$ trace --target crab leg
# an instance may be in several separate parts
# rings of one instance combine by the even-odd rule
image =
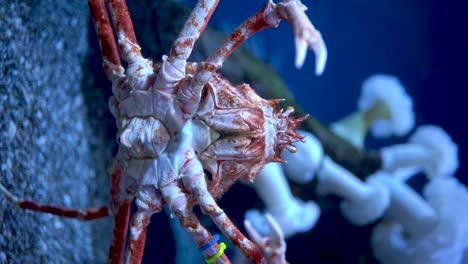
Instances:
[[[137,212],[133,215],[130,227],[130,233],[126,253],[126,263],[136,264],[141,263],[144,251],[147,229],[151,216],[155,213],[162,211],[162,197],[160,192],[150,185],[141,186],[136,194],[135,203],[138,208]]]
[[[193,49],[194,45],[206,27],[211,17],[219,2],[219,0],[199,0],[186,21],[180,33],[170,49],[169,56],[163,56],[163,60],[161,69],[158,75],[155,87],[159,89],[169,89],[185,77],[185,69],[186,63]],[[196,85],[203,87],[204,83]],[[197,104],[199,102],[195,100]]]
[[[193,213],[192,209],[189,205],[187,194],[183,192],[176,182],[175,182],[163,187],[161,191],[164,198],[168,203],[171,213],[172,211],[171,217],[174,216],[178,219],[182,227],[187,231],[201,251],[206,260],[214,260],[210,263],[215,263],[219,264],[224,263],[230,263],[229,259],[225,255],[216,240],[205,227],[202,226],[197,216]]]
[[[4,186],[0,184],[0,192],[10,201],[18,205],[20,208],[34,211],[47,213],[64,217],[70,218],[74,218],[85,221],[97,219],[109,216],[110,215],[110,211],[108,206],[104,206],[95,208],[77,209],[71,209],[52,205],[40,204],[33,201],[22,199],[14,195],[7,190]]]
[[[108,79],[111,80],[117,76],[122,76],[124,72],[120,59],[110,22],[106,9],[105,5],[104,0],[89,0],[88,3],[97,34],[102,55],[103,59],[103,68],[105,72]]]
[[[246,20],[230,34],[220,47],[211,54],[205,62],[211,66],[203,69],[197,78],[204,80],[211,78],[211,74],[222,66],[224,62],[236,48],[246,40],[256,33],[266,28],[278,26],[281,20],[286,20],[291,24],[295,36],[296,48],[296,67],[300,68],[304,62],[307,48],[314,50],[316,57],[316,72],[319,76],[323,72],[327,56],[327,51],[323,40],[319,31],[316,30],[304,12],[307,8],[298,0],[284,0],[280,3],[276,4],[269,0],[264,7]]]
[[[114,225],[113,229],[111,245],[109,249],[108,262],[110,264],[118,264],[122,263],[123,258],[124,254],[125,243],[127,238],[127,234],[130,212],[131,199],[120,204],[114,217]]]
[[[187,20],[183,28],[175,41],[172,46],[169,55],[169,60],[175,59],[182,60],[186,61],[189,57],[192,51],[193,47],[195,43],[198,39],[201,33],[203,32],[219,2],[219,0],[199,0]]]
[[[197,159],[193,159],[189,161],[188,160],[181,173],[186,176],[182,178],[184,186],[188,191],[196,197],[203,213],[208,214],[213,221],[228,239],[237,247],[241,249],[251,262],[256,263],[261,263],[262,257],[257,247],[241,233],[239,229],[234,225],[222,209],[218,206],[213,197],[208,191],[201,163]],[[195,174],[194,172],[200,172]]]
[[[134,196],[127,195],[129,196],[120,197],[120,183],[122,175],[122,169],[119,165],[118,161],[115,159],[110,162],[109,173],[111,177],[110,181],[111,185],[110,190],[110,198],[111,202],[110,205],[114,218],[114,223],[111,242],[109,250],[108,261],[111,264],[121,264],[123,260],[125,244],[127,239],[127,232],[129,223],[130,211],[130,206]]]
[[[277,19],[283,19],[289,22],[292,27],[295,39],[295,45],[296,53],[295,64],[297,68],[301,68],[305,60],[307,48],[311,49],[315,52],[316,60],[315,71],[317,75],[321,75],[324,70],[327,58],[327,50],[321,34],[313,25],[305,13],[307,7],[298,0],[282,0],[282,2],[278,4],[276,10],[271,15]]]
[[[190,84],[180,89],[179,97],[179,101],[188,109],[187,113],[190,114],[194,112],[201,96],[201,92],[206,83],[211,79],[213,75],[221,66],[234,50],[247,39],[256,33],[268,27],[277,27],[281,20],[286,20],[291,24],[295,36],[296,48],[296,65],[299,69],[304,63],[307,48],[314,50],[316,57],[316,74],[319,75],[323,72],[327,56],[327,51],[320,32],[316,30],[305,14],[306,7],[298,0],[283,0],[280,4],[275,4],[270,0],[268,0],[265,6],[260,10],[243,22],[239,27],[234,30],[218,49],[217,49],[202,63],[200,68],[191,81]],[[160,72],[160,76],[163,75],[170,76],[174,79],[182,80],[184,73],[182,69],[184,65],[178,65],[179,72],[173,70],[169,71],[164,70]],[[164,69],[169,67],[165,67],[164,62],[163,67]]]
[[[130,64],[139,60],[142,58],[140,50],[141,49],[137,42],[132,22],[129,13],[125,0],[107,0],[108,5],[114,25],[116,31],[118,47],[122,58]]]
[[[282,264],[287,263],[285,257],[286,248],[286,244],[284,240],[284,236],[282,231],[278,224],[270,214],[266,215],[267,222],[272,232],[271,237],[262,237],[253,227],[251,223],[247,220],[244,221],[244,225],[249,235],[252,240],[262,252],[265,259],[265,263],[274,264]]]
[[[146,239],[147,227],[150,221],[151,216],[153,213],[147,210],[139,210],[133,215],[130,227],[130,234],[128,247],[127,251],[126,262],[124,263],[131,264],[137,264],[141,263],[144,251],[144,247]]]
[[[107,0],[107,5],[109,9],[117,36],[117,41],[119,52],[122,57],[128,64],[126,71],[126,74],[128,82],[124,87],[133,90],[144,90],[148,88],[150,78],[154,73],[152,61],[143,57],[141,54],[141,47],[138,45],[133,26],[125,0]],[[113,87],[113,92],[117,97],[121,91],[119,86],[114,84]]]

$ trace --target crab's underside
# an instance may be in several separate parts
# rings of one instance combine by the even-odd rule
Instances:
[[[294,150],[293,143],[302,139],[294,130],[306,117],[291,118],[292,109],[280,110],[278,106],[279,100],[267,100],[260,98],[248,84],[234,86],[216,72],[227,58],[243,41],[264,28],[277,26],[281,20],[287,20],[292,26],[295,35],[296,49],[296,64],[299,68],[304,61],[306,49],[311,47],[316,53],[317,73],[322,73],[326,57],[326,50],[320,35],[310,22],[304,12],[305,6],[298,0],[282,0],[278,5],[269,0],[264,7],[246,20],[203,62],[187,62],[195,43],[206,26],[219,1],[211,0],[199,0],[167,56],[163,56],[162,63],[154,63],[141,55],[125,0],[89,0],[89,5],[101,48],[104,70],[112,85],[113,94],[109,103],[111,111],[115,117],[118,129],[119,150],[111,165],[111,205],[105,207],[80,211],[42,205],[17,198],[0,186],[2,193],[23,208],[89,220],[113,214],[115,221],[109,259],[110,263],[141,263],[147,228],[152,214],[162,211],[162,206],[166,205],[199,247],[208,263],[230,263],[223,252],[224,248],[199,221],[191,208],[198,203],[203,213],[208,214],[224,235],[254,263],[283,263],[285,246],[280,230],[271,222],[274,232],[270,238],[261,238],[247,222],[246,226],[253,239],[253,243],[241,233],[215,201],[239,178],[244,181],[252,181],[265,164],[272,161],[281,161],[280,154],[283,149]],[[129,222],[131,201],[136,203],[138,209]],[[126,69],[122,66],[121,58],[125,61]]]

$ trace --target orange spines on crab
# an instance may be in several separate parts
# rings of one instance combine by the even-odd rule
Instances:
[[[296,152],[296,148],[292,144],[298,141],[304,141],[304,137],[297,133],[295,130],[309,115],[295,117],[291,117],[290,114],[294,112],[293,108],[289,106],[286,111],[280,110],[275,112],[276,115],[275,118],[278,122],[276,125],[277,131],[277,141],[275,147],[275,155],[271,161],[278,162],[286,162],[281,159],[280,155],[283,150],[286,149],[291,152]],[[277,107],[277,102],[275,102],[275,106]]]
[[[290,117],[292,109],[284,111],[279,108],[280,99],[266,100],[257,95],[253,89],[247,84],[234,86],[217,74],[206,84],[196,117],[211,130],[211,135],[216,134],[217,138],[204,149],[198,155],[205,169],[209,171],[213,179],[210,186],[214,196],[218,197],[238,178],[248,182],[252,181],[261,169],[268,163],[272,161],[281,161],[280,154],[283,149],[294,150],[293,143],[304,139],[293,130],[307,117]]]

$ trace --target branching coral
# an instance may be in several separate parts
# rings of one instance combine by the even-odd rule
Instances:
[[[388,137],[392,135],[403,136],[409,132],[414,126],[415,119],[414,115],[412,98],[406,92],[402,84],[396,77],[383,74],[376,74],[368,78],[363,82],[361,94],[358,103],[358,111],[332,124],[331,127],[334,132],[346,139],[358,147],[364,147],[364,140],[368,130],[370,130],[374,136],[379,138]]]
[[[402,168],[415,167],[424,171],[428,177],[433,178],[438,176],[453,175],[458,167],[458,146],[454,143],[450,137],[442,128],[432,125],[425,125],[418,128],[410,138],[407,144],[403,144],[386,147],[382,149],[383,169],[389,171],[395,171]]]
[[[424,193],[425,202],[430,206],[425,205],[409,208],[405,211],[408,216],[418,216],[417,218],[403,217],[401,210],[389,213],[389,219],[385,219],[374,228],[371,241],[376,258],[384,264],[401,263],[421,264],[426,263],[461,263],[464,253],[468,247],[468,214],[466,208],[468,201],[468,189],[454,178],[450,177],[440,177],[433,180],[425,186]],[[425,210],[426,207],[432,222],[430,228],[424,224],[424,218],[420,218],[420,213]],[[404,206],[407,201],[401,201],[400,205]],[[426,231],[422,232],[421,225],[425,227]],[[420,230],[416,233],[412,233],[416,228]]]

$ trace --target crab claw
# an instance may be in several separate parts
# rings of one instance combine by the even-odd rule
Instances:
[[[295,40],[295,51],[296,49],[295,65],[297,68],[301,68],[305,61],[307,49],[308,48],[314,51],[316,57],[316,61],[315,65],[316,69],[316,75],[321,75],[323,72],[326,64],[327,56],[327,49],[320,32],[315,28],[305,13],[307,7],[298,0],[284,0],[280,3],[278,3],[278,9],[280,16],[289,22],[293,29]]]
[[[246,220],[244,221],[244,225],[248,234],[252,241],[259,249],[261,253],[264,258],[264,263],[271,264],[283,264],[287,263],[285,259],[286,245],[283,234],[279,226],[274,219],[270,214],[265,214],[269,227],[271,231],[271,236],[267,237],[263,237],[255,230],[250,221]]]

